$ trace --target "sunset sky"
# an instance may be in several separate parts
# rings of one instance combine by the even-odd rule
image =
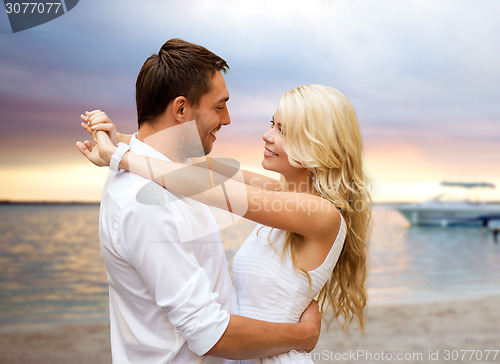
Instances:
[[[13,34],[3,7],[0,16],[0,200],[98,201],[108,169],[93,166],[79,154],[74,143],[87,137],[79,125],[79,113],[98,108],[104,110],[124,133],[136,130],[135,95],[135,78],[145,59],[157,51],[166,40],[176,37],[203,45],[225,59],[231,67],[225,78],[231,97],[228,105],[233,123],[218,134],[214,155],[236,158],[247,168],[262,172],[263,134],[283,92],[302,84],[317,83],[332,86],[346,95],[356,110],[364,142],[366,169],[374,184],[374,200],[381,201],[420,200],[432,194],[440,180],[500,182],[500,0],[405,1],[247,0],[187,0],[181,1],[81,0],[73,10],[55,20],[32,29]],[[489,197],[500,201],[500,193],[494,192]]]

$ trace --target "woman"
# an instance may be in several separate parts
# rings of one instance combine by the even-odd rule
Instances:
[[[363,312],[367,299],[366,286],[366,243],[371,212],[370,199],[362,166],[362,146],[357,119],[353,107],[342,93],[329,87],[318,85],[305,85],[289,91],[283,95],[269,128],[263,136],[265,144],[263,167],[281,174],[281,183],[244,171],[244,193],[231,195],[231,202],[248,206],[244,210],[232,208],[244,217],[259,223],[257,227],[242,245],[234,258],[233,275],[241,315],[257,319],[278,322],[298,322],[303,311],[313,299],[317,298],[322,314],[333,313],[343,328],[355,318],[363,330]],[[150,159],[127,152],[118,166],[152,180],[175,193],[186,195],[206,204],[232,211],[227,202],[227,193],[224,199],[210,187],[224,183],[230,194],[232,189],[240,191],[243,183],[226,179],[231,174],[225,166],[212,162],[188,167],[183,164]],[[78,147],[88,158],[98,165],[108,165],[116,148],[108,138],[101,138],[98,145],[100,158],[89,158],[93,144],[88,142]],[[114,126],[107,118],[97,118],[90,114],[83,118],[94,131],[106,131],[115,137]],[[306,362],[303,355],[292,352],[251,362],[276,363]],[[182,168],[189,168],[192,173],[171,173]],[[170,177],[155,179],[150,175],[163,176],[168,172]]]

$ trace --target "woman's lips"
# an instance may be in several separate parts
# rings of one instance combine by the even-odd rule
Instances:
[[[273,157],[278,156],[277,154],[273,152],[269,149],[266,147],[264,152],[264,156],[267,157]]]

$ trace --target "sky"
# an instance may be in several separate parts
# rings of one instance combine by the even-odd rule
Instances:
[[[212,155],[238,159],[245,168],[264,173],[261,164],[264,143],[261,138],[284,92],[302,84],[318,83],[334,87],[346,95],[356,110],[364,145],[365,167],[372,182],[374,201],[417,201],[428,197],[437,191],[439,180],[500,182],[500,0],[447,0],[417,1],[383,0],[309,1],[285,0],[185,0],[181,1],[81,0],[76,7],[57,19],[25,31],[12,34],[4,7],[0,11],[0,200],[61,201],[99,201],[107,169],[94,167],[76,150],[75,141],[88,138],[79,124],[79,114],[87,110],[100,109],[106,112],[122,132],[133,133],[136,129],[135,80],[142,63],[169,38],[181,38],[204,46],[225,59],[231,68],[225,77],[231,98],[228,104],[232,122],[219,133]],[[500,200],[498,191],[489,191],[486,198]]]

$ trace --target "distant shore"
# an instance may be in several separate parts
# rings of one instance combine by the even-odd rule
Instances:
[[[4,200],[0,200],[0,205],[99,205],[101,201],[20,201]],[[401,205],[408,204],[417,203],[414,201],[408,201],[388,202],[381,201],[371,203],[375,206],[384,206],[388,207]],[[500,201],[488,201],[484,203],[493,204],[500,204]]]
[[[315,363],[399,363],[500,362],[498,339],[500,335],[500,295],[479,299],[417,304],[408,304],[368,307],[364,337],[354,322],[348,334],[342,332],[334,320],[329,331],[324,327],[319,343],[311,355]],[[102,364],[111,362],[109,335],[109,326],[106,322],[97,324],[64,324],[50,329],[4,333],[0,333],[0,362],[6,364],[68,363],[79,364],[87,363]]]
[[[20,201],[4,200],[0,200],[0,205],[99,205],[101,201]],[[380,201],[375,202],[371,202],[373,206],[382,207],[396,207],[400,205],[419,203],[416,201],[398,201],[394,202]],[[484,201],[484,203],[489,204],[500,204],[500,201]]]
[[[0,205],[99,205],[101,201],[18,201],[4,200],[0,200]]]

